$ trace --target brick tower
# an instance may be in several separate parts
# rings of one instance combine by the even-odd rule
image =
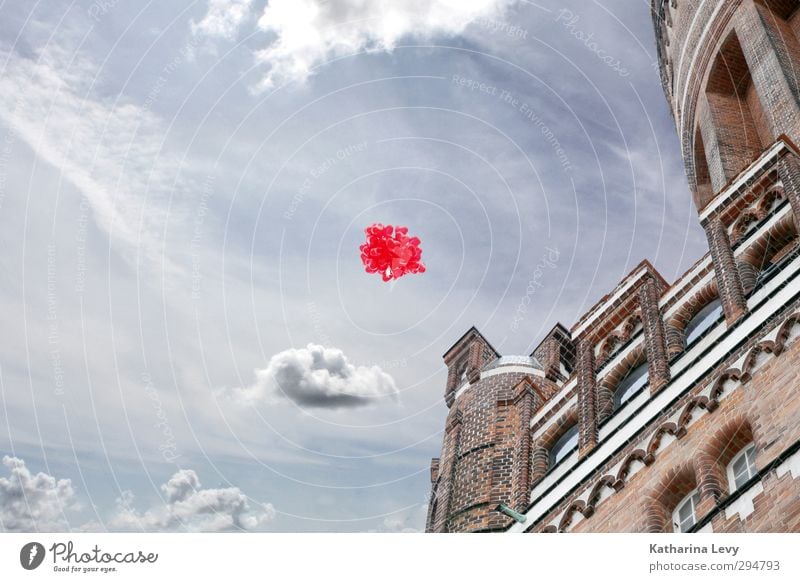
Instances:
[[[528,357],[501,357],[474,327],[444,355],[449,374],[444,398],[449,408],[441,457],[432,461],[428,531],[589,532],[800,531],[800,340],[800,155],[795,144],[800,142],[800,0],[653,0],[652,7],[662,84],[676,124],[693,199],[710,251],[671,285],[645,260],[570,328],[557,325]]]

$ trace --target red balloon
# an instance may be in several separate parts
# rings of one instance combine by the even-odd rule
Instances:
[[[425,266],[420,260],[422,251],[419,246],[421,241],[418,237],[407,237],[408,227],[394,227],[377,223],[365,228],[366,242],[360,246],[361,258],[367,273],[380,273],[384,282],[399,278],[410,273],[425,273]]]

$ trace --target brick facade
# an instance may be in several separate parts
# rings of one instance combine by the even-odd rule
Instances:
[[[675,530],[727,532],[800,531],[800,156],[797,146],[800,128],[800,2],[785,0],[731,0],[699,3],[682,0],[652,0],[662,85],[676,123],[689,182],[710,251],[671,286],[645,260],[570,328],[558,324],[528,357],[502,357],[474,327],[443,356],[448,372],[444,398],[449,408],[441,456],[432,461],[428,532],[667,532]],[[691,522],[675,524],[674,511],[691,497]]]

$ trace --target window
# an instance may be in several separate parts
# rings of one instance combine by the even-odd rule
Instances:
[[[551,461],[549,466],[553,467],[572,452],[578,446],[578,427],[577,424],[567,430],[558,440],[551,449],[550,456]]]
[[[702,336],[707,330],[719,321],[722,315],[722,301],[718,298],[708,304],[695,315],[687,325],[685,331],[686,345],[689,346]]]
[[[699,492],[694,490],[685,497],[677,506],[673,513],[673,525],[675,533],[686,533],[696,522],[696,509],[699,502]]]
[[[735,491],[740,488],[750,479],[756,474],[755,461],[755,445],[751,443],[737,454],[729,464],[727,470],[730,488],[731,492]]]
[[[456,371],[456,375],[458,379],[458,385],[462,384],[466,382],[467,370],[467,360],[465,357],[462,361],[457,364]]]
[[[616,409],[626,402],[648,383],[648,363],[644,362],[629,372],[620,382],[617,388],[614,396],[615,408]]]

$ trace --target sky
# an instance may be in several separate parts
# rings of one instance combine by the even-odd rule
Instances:
[[[374,0],[75,1],[0,3],[0,394],[0,530],[13,531],[418,531],[424,528],[431,458],[439,455],[445,416],[443,353],[473,324],[505,355],[528,354],[558,321],[569,327],[645,257],[672,282],[708,249],[686,183],[673,122],[659,82],[649,0]],[[426,271],[387,283],[365,271],[358,252],[367,226],[374,223],[402,225],[419,238]]]

